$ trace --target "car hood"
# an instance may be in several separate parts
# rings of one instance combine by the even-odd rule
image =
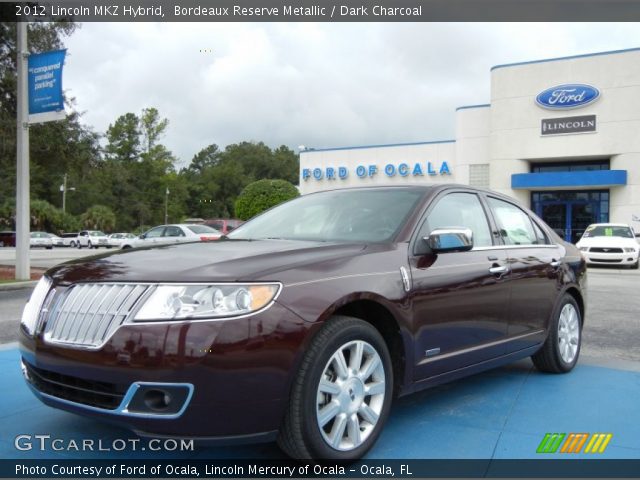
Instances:
[[[342,244],[319,242],[276,240],[222,240],[214,242],[200,242],[120,251],[71,261],[54,267],[47,272],[57,283],[65,284],[90,281],[137,282],[187,282],[280,280],[280,272],[324,261],[335,261],[338,266],[343,259],[351,258],[366,248],[365,244]]]
[[[582,238],[577,244],[578,247],[592,247],[596,246],[601,247],[633,247],[638,248],[639,246],[638,242],[634,238],[612,237],[599,236],[595,237]]]

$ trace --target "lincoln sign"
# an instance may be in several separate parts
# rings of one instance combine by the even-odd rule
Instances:
[[[541,124],[541,135],[545,136],[548,135],[569,134],[591,132],[596,132],[596,115],[586,115],[584,116],[578,116],[561,118],[547,119],[542,119]]]

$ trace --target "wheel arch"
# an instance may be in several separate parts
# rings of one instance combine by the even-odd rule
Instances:
[[[563,293],[571,295],[574,299],[578,305],[580,312],[580,317],[582,322],[581,324],[581,328],[584,327],[585,319],[585,307],[586,309],[584,298],[582,294],[577,287],[573,286],[568,287]]]
[[[399,323],[389,308],[381,303],[369,298],[358,298],[344,303],[331,312],[331,316],[336,315],[342,315],[357,318],[371,324],[381,334],[389,350],[392,359],[394,379],[394,395],[398,395],[407,384],[407,355],[410,341],[402,331]]]

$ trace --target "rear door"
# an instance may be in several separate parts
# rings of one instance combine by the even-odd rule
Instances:
[[[495,244],[488,215],[476,192],[461,191],[448,193],[438,197],[427,213],[418,234],[417,243],[436,228],[463,227],[472,229],[474,246],[471,251],[434,254],[419,254],[420,248],[414,248],[409,260],[411,267],[412,284],[411,295],[415,329],[415,378],[420,380],[497,357],[505,352],[504,340],[507,333],[509,290],[507,257],[503,247]]]
[[[530,215],[518,206],[505,200],[489,196],[488,202],[506,249],[511,274],[511,299],[509,309],[509,316],[507,352],[512,352],[541,343],[545,339],[544,331],[558,294],[560,262],[563,256],[560,246],[552,243]]]
[[[167,226],[164,231],[161,241],[164,243],[178,243],[183,242],[187,240],[185,234],[180,227],[176,226]]]

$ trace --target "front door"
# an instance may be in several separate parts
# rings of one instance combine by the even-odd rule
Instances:
[[[409,259],[412,268],[411,275],[413,283],[411,293],[415,340],[415,380],[421,380],[487,360],[504,354],[506,348],[504,342],[507,332],[509,296],[509,280],[507,255],[503,246],[494,245],[487,215],[479,198],[475,193],[453,192],[437,199],[435,205],[428,213],[420,229],[418,242],[436,228],[455,227],[472,229],[474,249],[470,251],[435,254],[415,252]]]

